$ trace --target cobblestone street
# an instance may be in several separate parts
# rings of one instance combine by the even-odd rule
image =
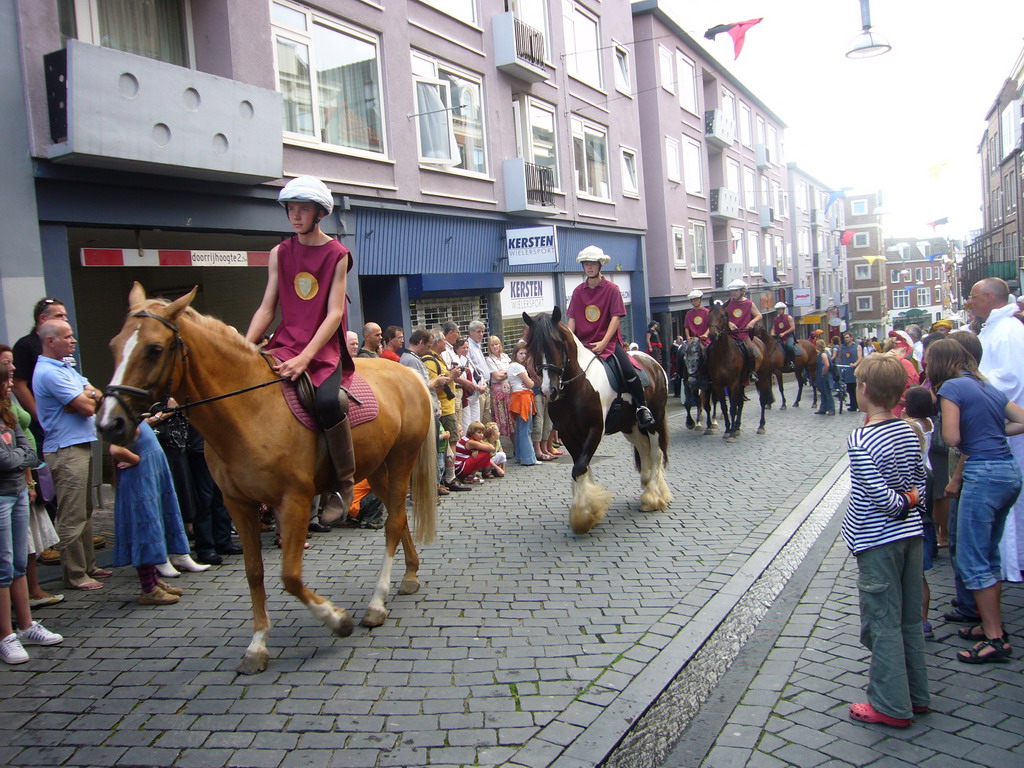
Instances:
[[[254,678],[233,671],[251,637],[249,600],[240,559],[177,582],[188,591],[178,605],[162,608],[139,606],[135,573],[124,568],[99,593],[71,593],[63,604],[39,611],[39,618],[67,637],[63,646],[33,650],[30,663],[3,671],[0,763],[7,765],[284,766],[594,766],[606,758],[636,720],[707,641],[841,476],[846,434],[860,420],[856,414],[819,418],[805,401],[799,410],[769,411],[765,437],[748,428],[736,444],[686,431],[682,410],[672,407],[669,479],[676,501],[666,513],[639,512],[638,484],[626,443],[618,436],[603,443],[593,467],[616,496],[607,518],[587,536],[573,536],[566,521],[570,495],[568,458],[530,468],[512,467],[508,477],[441,502],[438,543],[421,550],[423,588],[414,596],[392,596],[386,626],[371,631],[358,626],[350,638],[334,638],[276,582],[278,552],[265,535],[272,632],[270,669]],[[304,562],[306,582],[361,617],[379,567],[383,541],[380,532],[347,529],[314,536]],[[749,408],[746,423],[755,424],[756,408]]]

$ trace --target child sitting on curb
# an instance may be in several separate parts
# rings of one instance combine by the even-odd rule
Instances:
[[[856,369],[858,403],[866,414],[865,423],[848,438],[851,487],[848,506],[842,525],[842,536],[857,560],[862,642],[871,652],[866,703],[850,704],[849,714],[854,720],[903,728],[911,726],[914,715],[928,713],[930,703],[921,619],[922,591],[922,528],[923,498],[927,478],[919,435],[908,422],[891,414],[904,392],[907,375],[898,359],[880,355],[867,357]]]
[[[495,453],[492,455],[489,467],[483,471],[483,477],[504,477],[507,457],[501,446],[499,428],[496,422],[490,422],[485,425],[484,440],[494,447]]]
[[[468,425],[465,436],[459,439],[456,445],[455,454],[455,468],[456,476],[459,481],[481,482],[478,478],[474,478],[475,473],[482,471],[490,465],[492,458],[496,452],[495,446],[485,441],[485,427],[480,421],[474,421]]]

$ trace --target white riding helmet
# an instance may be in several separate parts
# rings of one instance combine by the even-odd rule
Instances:
[[[287,202],[310,202],[320,205],[329,215],[332,211],[334,206],[333,195],[322,181],[313,176],[305,175],[296,178],[287,183],[279,194],[278,201],[281,205],[287,207]]]
[[[584,248],[577,254],[577,263],[592,262],[597,262],[602,265],[606,264],[611,261],[611,257],[604,253],[600,247],[591,245]]]
[[[748,288],[748,284],[741,279],[736,279],[728,284],[726,287],[727,290],[744,290]]]
[[[703,293],[700,289],[695,289],[688,294],[687,297],[690,300],[703,298]]]
[[[783,309],[783,310],[787,309],[787,304],[784,302],[779,301],[781,302],[777,302],[774,306],[774,309]]]

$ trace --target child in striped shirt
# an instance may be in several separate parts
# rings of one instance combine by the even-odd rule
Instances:
[[[919,433],[906,421],[891,414],[903,394],[907,376],[900,362],[892,356],[878,355],[864,359],[856,369],[858,403],[866,414],[865,425],[853,431],[848,441],[851,486],[849,502],[841,533],[857,561],[861,619],[861,641],[872,653],[868,675],[867,702],[851,704],[849,713],[854,720],[903,728],[910,726],[914,715],[928,712],[930,704],[922,627],[922,529],[923,496],[927,478]]]

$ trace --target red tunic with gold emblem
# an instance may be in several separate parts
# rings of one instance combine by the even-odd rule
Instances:
[[[740,330],[730,332],[734,337],[747,340],[751,338],[751,331],[744,328],[751,320],[753,316],[753,304],[751,300],[744,298],[738,301],[730,298],[726,304],[725,309],[729,321]]]
[[[687,313],[684,324],[685,328],[692,337],[700,337],[708,331],[708,319],[711,311],[706,307],[702,306],[690,309]],[[706,345],[710,343],[710,339],[706,336],[700,340]]]
[[[333,239],[321,246],[305,246],[295,236],[279,244],[277,253],[278,275],[278,301],[282,318],[267,348],[268,352],[283,360],[291,359],[302,352],[316,333],[327,315],[330,287],[336,267],[341,259],[348,256],[348,270],[352,267],[351,254],[345,246]],[[342,346],[339,340],[347,332],[347,306],[338,333],[333,335],[310,362],[307,371],[314,385],[318,386],[335,371],[342,359]]]
[[[790,322],[792,318],[786,313],[776,316],[773,320],[773,335],[781,337],[783,333],[790,329]]]
[[[601,340],[607,332],[612,316],[626,316],[625,308],[619,288],[608,279],[602,278],[595,289],[591,289],[586,280],[574,289],[566,316],[575,320],[575,334],[589,349],[590,345]],[[617,345],[622,343],[621,332],[616,332],[600,356],[606,358],[613,354]]]

